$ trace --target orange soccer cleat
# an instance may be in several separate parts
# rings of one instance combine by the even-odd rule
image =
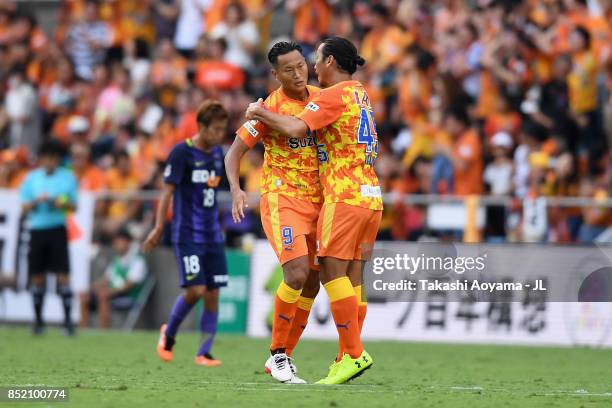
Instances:
[[[160,329],[160,334],[157,346],[157,352],[160,359],[165,362],[171,362],[173,358],[173,350],[166,350],[166,337],[165,333],[167,324],[163,324]]]
[[[196,356],[194,361],[196,365],[204,366],[209,367],[214,367],[222,365],[222,361],[220,360],[215,359],[210,356],[211,358],[208,357],[203,355],[198,355],[200,356]]]

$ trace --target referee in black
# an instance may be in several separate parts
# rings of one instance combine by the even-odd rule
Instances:
[[[28,173],[20,188],[20,195],[23,213],[27,216],[26,225],[30,232],[30,241],[28,257],[28,267],[35,314],[35,320],[33,331],[34,335],[43,334],[45,326],[43,319],[43,303],[46,287],[46,273],[55,273],[57,277],[57,292],[61,296],[65,315],[64,330],[67,335],[74,335],[75,329],[70,317],[72,298],[73,297],[69,279],[69,259],[66,220],[67,213],[76,209],[78,183],[71,170],[59,166],[66,150],[58,141],[50,140],[43,143],[39,151],[39,167]]]

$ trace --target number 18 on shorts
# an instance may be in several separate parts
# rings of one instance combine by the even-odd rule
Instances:
[[[223,244],[221,243],[208,244],[186,243],[174,244],[175,255],[179,272],[179,280],[181,287],[187,287],[197,285],[204,285],[211,289],[227,286],[228,281],[227,264]]]

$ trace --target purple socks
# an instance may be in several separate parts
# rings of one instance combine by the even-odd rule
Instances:
[[[200,324],[200,330],[203,336],[203,341],[198,352],[198,356],[209,354],[213,344],[217,329],[218,315],[217,311],[213,312],[204,310],[201,317]],[[177,299],[170,314],[165,334],[168,337],[174,338],[176,336],[179,326],[194,306],[187,303],[183,295],[180,295]]]
[[[201,317],[200,324],[200,330],[203,336],[203,341],[198,352],[198,356],[202,356],[210,353],[214,340],[217,328],[218,317],[218,313],[216,310],[215,312],[204,310]]]
[[[185,300],[183,295],[179,295],[171,311],[167,325],[166,332],[166,336],[174,338],[177,332],[180,325],[190,311],[192,309],[193,305],[188,304]]]

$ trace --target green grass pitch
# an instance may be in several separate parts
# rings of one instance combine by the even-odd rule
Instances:
[[[0,407],[161,407],[168,408],[215,407],[301,407],[308,408],[339,407],[572,407],[612,407],[612,350],[548,348],[382,342],[365,342],[375,361],[373,368],[351,383],[342,386],[284,385],[274,382],[262,372],[268,341],[237,336],[219,336],[213,352],[225,362],[221,368],[194,367],[193,355],[197,349],[199,338],[196,333],[179,333],[174,362],[166,364],[159,361],[155,352],[157,333],[147,332],[81,331],[76,338],[64,338],[57,329],[50,328],[44,336],[35,339],[25,328],[1,328],[0,333],[0,386],[37,385],[67,387],[70,391],[69,401],[61,403],[16,403],[0,402]],[[336,348],[335,342],[306,340],[299,345],[294,354],[302,377],[312,382],[324,376]]]

